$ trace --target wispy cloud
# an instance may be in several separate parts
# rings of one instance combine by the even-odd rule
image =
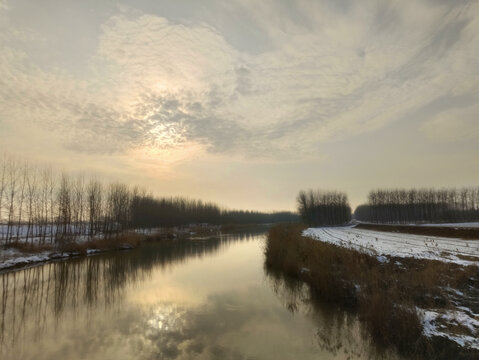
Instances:
[[[477,2],[423,2],[386,3],[382,1],[361,2],[333,1],[261,2],[241,1],[206,9],[204,18],[172,20],[158,13],[126,7],[116,10],[103,25],[98,35],[96,52],[89,58],[81,77],[61,68],[46,68],[30,57],[27,48],[32,45],[27,35],[32,29],[18,28],[10,21],[10,31],[0,34],[0,122],[37,123],[52,131],[68,149],[88,153],[120,153],[139,148],[176,149],[199,143],[209,152],[279,160],[317,156],[317,145],[377,130],[396,121],[408,121],[408,117],[442,97],[467,95],[479,98],[478,74],[479,26]],[[211,15],[236,12],[265,36],[250,51],[227,24]],[[462,118],[458,109],[424,125],[429,136],[441,138],[443,132],[430,130],[451,127],[450,121],[460,121],[466,126],[473,121]],[[4,10],[1,16],[9,18]]]

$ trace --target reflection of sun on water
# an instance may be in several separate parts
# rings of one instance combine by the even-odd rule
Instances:
[[[183,308],[181,308],[174,304],[157,304],[155,308],[147,321],[148,324],[152,330],[167,331],[177,331],[185,326],[185,318],[186,310]]]

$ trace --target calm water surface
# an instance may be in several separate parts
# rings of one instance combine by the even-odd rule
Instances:
[[[353,316],[326,306],[312,305],[307,290],[300,285],[282,280],[265,272],[263,251],[265,232],[258,232],[224,235],[208,239],[145,244],[140,248],[130,251],[109,253],[91,257],[48,264],[12,273],[0,274],[0,356],[1,360],[42,359],[233,359],[321,359],[378,358],[371,346],[361,333],[359,323]]]

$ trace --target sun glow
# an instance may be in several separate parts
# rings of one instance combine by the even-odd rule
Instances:
[[[149,132],[150,146],[152,148],[167,149],[174,149],[179,147],[183,144],[187,142],[186,135],[186,129],[177,123],[159,123],[154,126]]]
[[[175,147],[165,148],[154,146],[144,146],[138,147],[130,151],[127,157],[129,162],[135,167],[144,172],[156,177],[160,177],[171,176],[172,172],[174,166],[182,162],[189,161],[206,153],[205,145],[197,142],[185,142]]]

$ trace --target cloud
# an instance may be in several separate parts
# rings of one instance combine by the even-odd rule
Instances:
[[[477,4],[469,1],[454,3],[429,1],[388,4],[378,0],[360,3],[323,1],[315,2],[298,0],[294,5],[269,1],[259,3],[248,1],[233,2],[227,6],[214,5],[204,18],[170,20],[162,15],[124,6],[109,17],[98,33],[96,52],[88,59],[81,76],[60,68],[45,68],[28,55],[34,35],[31,29],[14,29],[1,34],[0,76],[0,123],[40,124],[70,150],[92,154],[126,153],[148,149],[170,151],[199,146],[210,153],[269,159],[278,161],[316,157],[319,144],[346,139],[380,129],[395,121],[407,121],[410,116],[435,100],[450,96],[463,96],[479,91],[478,76],[479,25]],[[239,13],[257,31],[265,36],[248,51],[246,39],[218,15]],[[439,115],[470,127],[471,120],[458,119],[459,114],[450,112]],[[424,128],[429,135],[434,128],[446,128],[447,120],[435,120]]]
[[[439,115],[425,123],[422,128],[426,135],[432,140],[450,142],[479,141],[479,105],[475,104],[464,108],[454,108],[443,112]]]

